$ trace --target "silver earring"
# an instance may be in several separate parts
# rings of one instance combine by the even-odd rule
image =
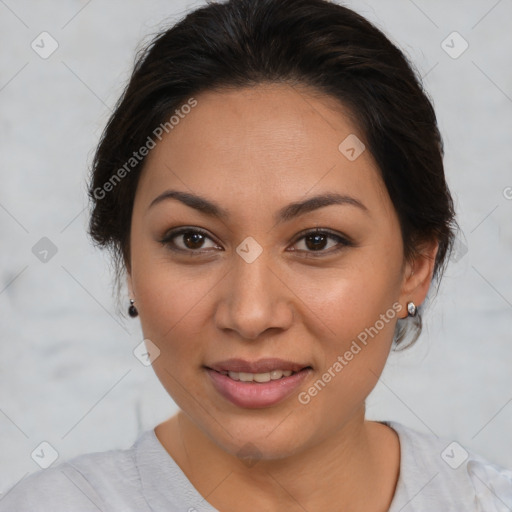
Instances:
[[[415,317],[417,313],[417,308],[413,301],[411,301],[407,303],[408,316]]]

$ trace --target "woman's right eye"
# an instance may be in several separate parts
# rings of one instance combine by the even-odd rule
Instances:
[[[213,249],[219,246],[203,231],[196,228],[180,228],[175,230],[168,232],[160,242],[164,246],[174,251],[187,252],[191,254],[196,253],[204,252],[197,249],[204,249],[204,244],[206,240],[211,240],[213,243]]]

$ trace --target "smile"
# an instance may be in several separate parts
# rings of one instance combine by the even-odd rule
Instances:
[[[297,389],[312,372],[312,367],[273,359],[267,359],[252,363],[240,360],[230,360],[205,368],[213,387],[219,395],[237,407],[246,408],[263,408],[277,405],[294,393]]]

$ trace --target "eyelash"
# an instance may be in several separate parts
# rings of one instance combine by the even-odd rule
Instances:
[[[353,247],[355,244],[347,238],[322,228],[315,228],[299,233],[293,244],[294,245],[303,239],[310,235],[323,235],[338,242],[339,246],[333,250],[322,250],[315,251],[293,250],[293,252],[303,252],[307,253],[307,257],[320,257],[324,255],[332,254],[346,247]],[[206,232],[198,228],[183,227],[169,232],[159,242],[170,250],[177,252],[186,253],[191,256],[204,254],[205,251],[189,249],[183,249],[173,246],[173,239],[185,234],[199,234],[213,241],[214,241]]]

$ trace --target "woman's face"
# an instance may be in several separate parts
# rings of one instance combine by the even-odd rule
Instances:
[[[285,85],[261,85],[251,88],[198,94],[196,106],[150,151],[139,182],[134,205],[131,232],[131,265],[128,282],[139,312],[143,333],[161,352],[152,364],[160,381],[191,422],[210,439],[232,454],[251,443],[262,458],[283,457],[319,443],[364,412],[364,401],[377,382],[390,350],[397,318],[406,316],[406,301],[422,302],[429,284],[420,288],[410,275],[412,268],[404,263],[399,221],[370,153],[356,144],[362,136],[333,100]]]

